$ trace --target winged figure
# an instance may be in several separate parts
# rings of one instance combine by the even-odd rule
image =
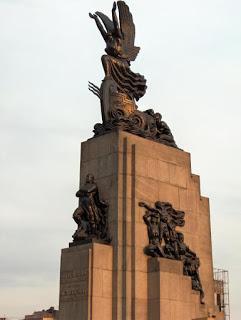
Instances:
[[[115,1],[112,10],[112,20],[107,16],[105,14],[98,11],[94,14],[89,14],[90,17],[95,20],[97,26],[106,44],[106,48],[105,50],[107,54],[102,57],[102,61],[106,77],[111,78],[115,81],[120,91],[126,93],[131,98],[138,100],[145,94],[146,88],[146,81],[143,76],[130,70],[130,63],[135,60],[141,48],[135,46],[135,27],[132,15],[128,7],[124,1],[117,1],[117,5]],[[119,17],[119,20],[117,16],[117,7],[118,5]]]

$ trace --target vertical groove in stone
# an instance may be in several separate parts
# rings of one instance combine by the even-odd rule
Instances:
[[[126,232],[127,210],[127,157],[127,138],[124,138],[123,153],[123,209],[122,224],[123,222],[122,229],[122,240],[121,244],[122,252],[122,270],[123,268],[122,275],[122,320],[126,320],[127,306],[126,300],[127,298],[126,269],[127,269],[126,252],[127,236]]]
[[[89,270],[88,275],[89,273],[88,286],[88,320],[91,320],[92,318],[93,310],[93,300],[92,302],[93,296],[93,266],[92,268],[93,262],[93,249],[89,249],[88,255],[89,261]]]
[[[118,310],[119,306],[118,297],[119,296],[118,292],[119,288],[118,284],[119,270],[118,272],[119,256],[119,247],[118,249],[119,235],[118,224],[116,221],[116,225],[113,229],[112,239],[113,247],[113,262],[112,285],[112,320],[118,320]],[[114,171],[114,178],[115,182],[114,185],[115,191],[114,189],[115,197],[115,205],[113,206],[114,210],[116,210],[113,214],[113,216],[114,220],[118,221],[120,213],[118,207],[119,209],[119,163],[119,154],[120,156],[119,149],[119,133],[117,132],[115,141],[117,148],[117,155],[116,160],[114,163],[115,170]]]
[[[132,145],[132,149],[131,166],[132,177],[131,186],[131,274],[131,320],[135,320],[136,319],[135,314],[135,298],[136,294],[135,289],[135,261],[136,257],[135,246],[135,236],[136,238],[135,232],[136,212],[135,208],[136,198],[136,145]]]

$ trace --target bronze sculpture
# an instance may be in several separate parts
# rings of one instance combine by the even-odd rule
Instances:
[[[140,75],[131,71],[130,66],[130,62],[135,60],[139,52],[140,48],[134,45],[135,37],[135,27],[132,16],[127,5],[126,5],[124,1],[118,1],[119,17],[120,23],[118,20],[116,12],[117,6],[115,1],[112,10],[112,21],[104,14],[100,12],[96,12],[96,14],[89,14],[90,17],[95,20],[97,26],[102,36],[106,43],[106,48],[105,50],[107,54],[102,56],[102,62],[105,72],[106,78],[113,78],[122,92],[126,94],[130,99],[136,98],[134,99],[138,100],[145,94],[146,88],[146,81],[143,76]],[[106,29],[105,30],[99,19],[100,18]]]
[[[113,3],[112,14],[112,20],[102,13],[98,11],[94,14],[88,14],[94,20],[106,44],[105,50],[107,54],[102,56],[102,62],[105,73],[105,77],[100,88],[89,81],[89,90],[95,94],[100,99],[103,124],[95,124],[94,130],[95,136],[104,134],[116,128],[165,144],[169,146],[177,148],[175,141],[170,129],[165,122],[162,121],[162,116],[151,109],[144,112],[139,111],[136,102],[146,93],[146,79],[138,73],[134,73],[130,68],[131,62],[135,60],[141,48],[135,46],[135,27],[132,15],[128,7],[124,1],[118,1]],[[119,20],[117,16],[117,6],[119,13]]]
[[[151,256],[183,261],[183,274],[191,277],[192,283],[192,289],[200,292],[200,301],[203,305],[204,293],[199,274],[200,261],[195,252],[191,251],[184,241],[184,235],[180,232],[176,232],[176,227],[183,227],[185,223],[184,217],[185,215],[184,211],[175,210],[170,203],[157,201],[154,208],[151,207],[144,202],[140,202],[139,206],[143,207],[147,210],[142,218],[147,226],[149,242],[144,251],[147,255]]]
[[[79,199],[79,206],[75,211],[73,215],[73,220],[77,223],[78,227],[76,231],[73,236],[74,244],[77,244],[82,241],[85,240],[97,239],[102,240],[109,242],[110,240],[108,236],[108,227],[107,218],[108,204],[106,201],[100,200],[98,188],[93,175],[89,174],[86,177],[86,181],[84,185],[80,187],[80,190],[75,194]]]

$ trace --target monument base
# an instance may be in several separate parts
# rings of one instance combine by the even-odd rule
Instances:
[[[112,246],[96,243],[91,243],[86,245],[76,246],[62,250],[61,261],[60,284],[59,318],[59,320],[87,320],[112,319]]]
[[[159,258],[149,258],[148,263],[147,282],[148,298],[149,296],[148,305],[148,319],[153,320],[177,320],[206,319],[207,311],[206,306],[200,303],[200,297],[199,292],[192,290],[192,285],[191,278],[183,275],[183,264],[181,261]]]
[[[218,312],[215,305],[209,204],[209,200],[200,194],[200,180],[198,176],[192,174],[191,167],[190,154],[122,131],[116,131],[81,143],[81,156],[80,185],[84,185],[88,173],[93,175],[100,194],[100,199],[106,200],[109,206],[108,217],[108,225],[112,244],[88,243],[62,250],[60,286],[60,320],[186,320],[206,320],[214,318],[218,320],[224,320],[224,314]],[[181,261],[150,257],[145,254],[145,249],[149,242],[147,228],[143,218],[145,211],[139,204],[143,202],[153,207],[156,201],[169,202],[174,208],[185,212],[185,226],[178,228],[184,235],[185,241],[191,250],[195,252],[200,259],[200,277],[205,295],[203,305],[200,301],[200,292],[192,290],[192,277],[183,275],[183,266]]]

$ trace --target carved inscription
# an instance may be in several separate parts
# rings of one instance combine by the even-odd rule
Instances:
[[[73,302],[80,301],[81,298],[89,296],[88,295],[88,270],[82,270],[78,271],[73,270],[69,271],[65,271],[61,273],[60,284],[60,301],[63,302]]]

